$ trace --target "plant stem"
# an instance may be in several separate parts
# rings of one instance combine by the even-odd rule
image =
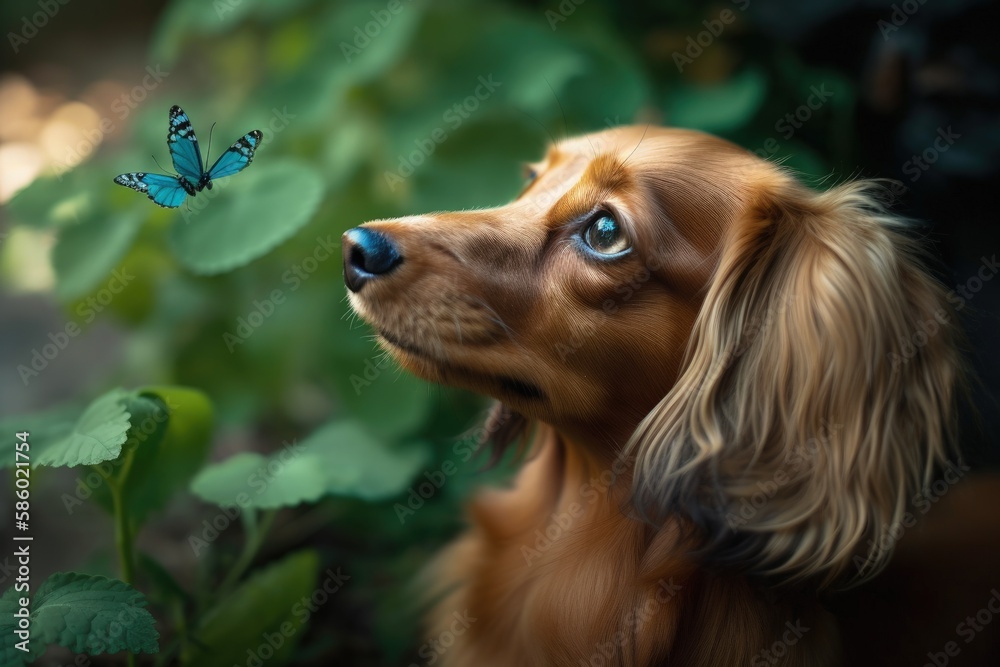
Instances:
[[[246,538],[243,549],[238,559],[220,586],[220,594],[225,595],[236,584],[251,564],[259,549],[277,514],[277,510],[268,510],[263,513],[259,522],[255,518],[249,511],[244,513],[244,517],[246,532]]]
[[[112,500],[115,525],[116,543],[122,580],[130,585],[134,585],[134,566],[133,539],[130,521],[125,503],[123,487],[132,461],[132,451],[126,455],[118,481],[109,478],[108,484]]]
[[[115,527],[115,537],[119,560],[121,579],[130,586],[134,586],[134,560],[132,528],[125,501],[124,485],[133,459],[134,449],[126,454],[118,480],[108,479],[109,490],[112,498]],[[133,653],[127,652],[127,667],[136,667],[136,658]]]

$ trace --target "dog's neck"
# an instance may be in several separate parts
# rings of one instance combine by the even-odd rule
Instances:
[[[458,612],[476,620],[446,657],[447,665],[588,665],[594,656],[604,657],[605,664],[655,665],[695,647],[709,651],[703,662],[696,657],[675,664],[735,664],[712,652],[716,642],[708,635],[736,617],[747,630],[741,654],[746,664],[788,617],[788,611],[761,601],[742,577],[722,578],[703,572],[695,556],[697,549],[691,531],[683,531],[679,518],[656,528],[629,515],[631,465],[626,459],[595,453],[592,442],[582,445],[545,424],[536,426],[530,452],[512,488],[483,491],[470,506],[471,531],[451,547],[437,564],[439,585],[450,592],[442,598],[432,618],[433,627],[448,627]],[[580,604],[580,587],[585,586],[588,603]]]

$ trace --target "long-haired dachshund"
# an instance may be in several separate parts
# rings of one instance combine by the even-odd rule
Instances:
[[[345,278],[353,308],[378,331],[379,341],[402,366],[420,377],[495,397],[500,403],[487,425],[498,448],[520,441],[528,459],[511,488],[483,493],[470,505],[470,528],[433,567],[437,599],[428,636],[449,638],[433,657],[440,664],[477,667],[552,665],[840,665],[838,625],[823,595],[873,577],[887,564],[914,497],[942,474],[962,475],[952,451],[955,404],[963,379],[948,293],[929,275],[905,222],[886,211],[887,190],[873,182],[852,182],[818,192],[803,186],[787,171],[721,139],[681,129],[623,127],[560,142],[528,170],[530,179],[519,198],[503,207],[372,221],[343,235]],[[453,634],[456,613],[466,619]]]

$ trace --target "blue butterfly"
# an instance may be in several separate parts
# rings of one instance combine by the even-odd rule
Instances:
[[[167,142],[174,166],[179,175],[173,176],[135,172],[122,174],[115,177],[114,182],[145,194],[160,207],[175,208],[184,202],[187,195],[194,196],[205,188],[212,189],[214,179],[234,175],[249,166],[262,140],[262,133],[258,130],[251,131],[240,138],[217,159],[210,169],[204,169],[198,141],[187,114],[175,104],[169,111],[169,125]]]

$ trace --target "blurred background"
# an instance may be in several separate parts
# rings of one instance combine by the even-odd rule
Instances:
[[[502,204],[518,194],[524,162],[540,158],[548,141],[624,123],[659,123],[713,132],[793,169],[817,189],[860,176],[899,180],[897,210],[924,221],[940,278],[961,302],[979,419],[970,415],[963,440],[966,459],[979,469],[997,467],[1000,306],[1000,226],[994,202],[1000,173],[1000,4],[983,1],[745,0],[708,2],[568,0],[485,2],[254,0],[180,0],[100,4],[72,0],[17,0],[0,5],[4,39],[0,83],[0,416],[4,433],[27,426],[42,440],[57,426],[68,432],[87,406],[113,388],[158,387],[159,407],[198,405],[171,412],[171,429],[191,421],[184,459],[148,464],[168,481],[130,519],[138,568],[130,580],[147,596],[159,635],[160,656],[141,655],[138,664],[428,665],[434,654],[419,639],[414,576],[462,525],[461,503],[476,486],[505,479],[510,461],[484,473],[488,457],[475,456],[488,403],[475,396],[426,384],[400,372],[378,352],[369,330],[350,315],[341,275],[341,232],[372,218]],[[113,506],[87,478],[90,468],[62,464],[34,470],[35,581],[65,570],[121,577]],[[187,111],[206,151],[212,123],[214,156],[251,128],[264,133],[252,167],[171,211],[112,183],[115,174],[168,167],[167,110],[175,103]],[[280,648],[262,652],[262,638],[287,619],[297,624]],[[219,513],[242,489],[254,498],[241,517]],[[54,646],[38,664],[71,664],[73,652]],[[94,657],[89,664],[125,664],[120,655]],[[0,516],[7,516],[14,494],[0,493]],[[11,586],[10,570],[1,570],[0,591]],[[327,466],[337,474],[309,477]]]

